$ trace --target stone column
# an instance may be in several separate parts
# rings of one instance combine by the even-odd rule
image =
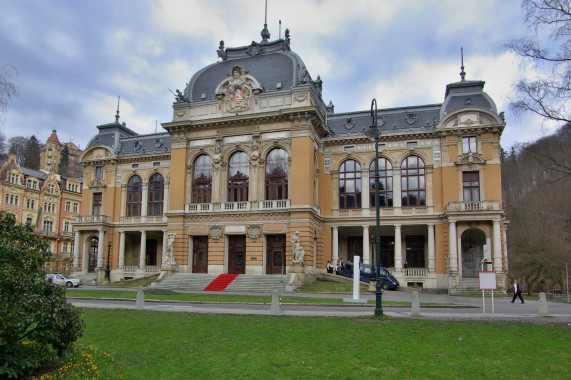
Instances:
[[[397,167],[396,163],[393,169],[393,207],[395,208],[399,208],[402,206],[401,191],[401,177],[400,162]]]
[[[169,181],[165,179],[164,184],[164,188],[163,207],[163,216],[168,212],[169,208],[169,194],[170,190]]]
[[[336,227],[338,226],[332,227],[332,254],[332,263],[334,266],[337,262],[339,258],[338,253],[338,227]]]
[[[434,273],[435,271],[435,231],[434,224],[428,224],[428,272],[430,273]]]
[[[361,199],[362,209],[367,211],[370,207],[369,185],[369,171],[367,168],[366,170],[362,170],[362,175],[361,184],[362,182],[361,190],[362,188],[361,195]]]
[[[148,210],[148,182],[145,181],[142,186],[142,190],[141,211],[141,221],[145,222],[147,214]]]
[[[98,242],[97,261],[97,268],[103,268],[103,258],[105,246],[104,234],[104,230],[99,230],[99,234],[98,238],[99,238]]]
[[[503,236],[503,254],[504,264],[503,271],[507,273],[508,271],[508,259],[507,240],[507,232],[505,227],[502,232]]]
[[[450,272],[458,272],[458,265],[457,248],[456,225],[456,221],[449,221],[449,253],[450,259],[449,257]]]
[[[369,241],[369,226],[367,225],[363,227],[363,264],[371,264],[370,261],[370,253],[369,246],[370,248]]]
[[[146,231],[142,230],[141,233],[140,252],[139,269],[144,271],[146,260]]]
[[[79,231],[75,231],[74,245],[73,256],[73,271],[79,271],[79,264],[80,244],[80,233]]]
[[[402,270],[402,256],[401,235],[401,225],[395,225],[395,242],[394,246],[395,266],[395,272],[401,272]]]
[[[501,239],[500,220],[494,220],[493,223],[493,269],[497,272],[502,272],[501,247]]]
[[[121,230],[120,234],[119,253],[119,268],[121,271],[124,266],[125,260],[125,244],[126,232]]]

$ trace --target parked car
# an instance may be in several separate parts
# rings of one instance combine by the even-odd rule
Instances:
[[[69,288],[74,287],[78,287],[84,284],[81,280],[72,278],[65,277],[64,275],[57,273],[53,273],[55,274],[46,274],[45,278],[47,279],[45,280],[51,281],[55,284],[61,286],[65,286]]]
[[[394,276],[385,268],[381,267],[380,271],[381,275],[381,285],[382,289],[387,290],[396,290],[401,286]],[[364,282],[376,281],[376,267],[368,264],[364,264],[360,263],[360,280]],[[347,262],[343,272],[343,276],[353,278],[353,274],[354,270],[352,262]]]

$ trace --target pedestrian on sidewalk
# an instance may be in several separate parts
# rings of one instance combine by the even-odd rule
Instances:
[[[514,294],[511,303],[514,303],[516,297],[519,297],[523,305],[524,301],[523,299],[520,285],[519,285],[517,280],[514,280]]]

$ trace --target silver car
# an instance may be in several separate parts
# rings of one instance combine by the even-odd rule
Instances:
[[[84,283],[82,281],[78,279],[68,278],[63,275],[58,273],[53,273],[55,274],[46,274],[46,280],[52,281],[55,284],[61,286],[65,286],[69,288],[74,287],[78,287]]]

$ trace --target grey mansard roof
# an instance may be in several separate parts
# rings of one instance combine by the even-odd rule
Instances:
[[[290,50],[289,37],[266,43],[257,43],[253,41],[251,45],[235,48],[224,48],[222,41],[218,53],[222,60],[205,67],[194,74],[184,90],[184,98],[192,103],[204,101],[211,101],[216,99],[216,87],[230,75],[233,66],[239,65],[260,83],[263,89],[262,94],[294,89],[296,87],[311,86],[315,91],[323,109],[325,105],[321,99],[321,82],[319,78],[313,80],[301,58]]]

